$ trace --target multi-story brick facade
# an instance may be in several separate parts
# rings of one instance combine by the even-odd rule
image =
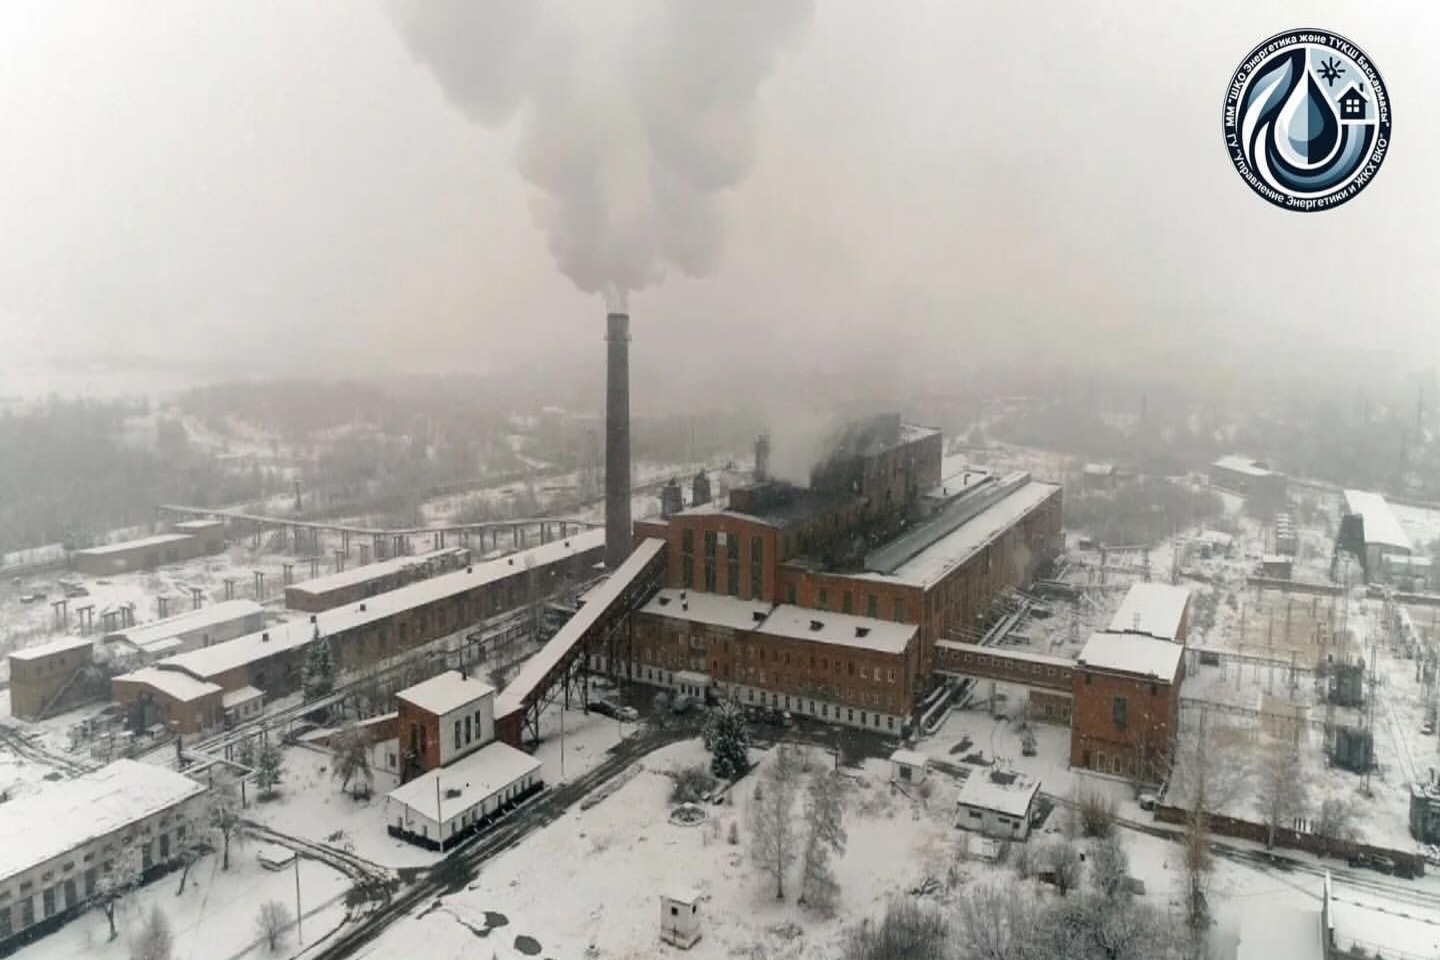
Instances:
[[[399,744],[401,780],[405,782],[425,772],[447,765],[480,748],[494,739],[494,689],[489,685],[455,671],[448,671],[397,693],[398,713],[396,728]]]
[[[1072,673],[1073,695],[1071,765],[1149,782],[1162,780],[1179,727],[1180,689],[1184,674],[1184,645],[1140,634],[1093,634],[1078,657]]]
[[[44,711],[54,707],[67,686],[74,682],[77,672],[93,663],[93,643],[89,639],[71,637],[15,651],[9,654],[11,706],[12,715],[24,719],[39,719]]]
[[[893,691],[852,690],[870,720],[876,707],[903,718],[930,679],[937,640],[976,638],[999,595],[1024,585],[1062,548],[1060,487],[1031,480],[1026,473],[1001,477],[967,470],[947,480],[941,476],[942,439],[938,431],[901,425],[895,417],[889,423],[866,424],[842,441],[842,450],[815,470],[809,490],[774,482],[731,491],[728,503],[711,502],[637,525],[637,535],[662,539],[667,544],[666,583],[671,591],[688,593],[689,610],[673,595],[663,611],[653,604],[635,618],[635,638],[629,656],[641,679],[660,677],[665,683],[675,670],[701,672],[720,685],[737,683],[731,649],[785,652],[784,642],[758,625],[786,607],[811,611],[819,622],[865,622],[873,634],[900,624],[910,628],[903,654],[891,653],[901,686]],[[744,663],[765,701],[797,700],[802,687],[818,681],[802,672],[766,670]],[[728,612],[707,618],[708,596],[733,600]],[[828,711],[831,701],[852,709],[843,694],[815,702]],[[822,625],[813,642],[825,643],[830,630]],[[816,653],[816,663],[836,660]]]

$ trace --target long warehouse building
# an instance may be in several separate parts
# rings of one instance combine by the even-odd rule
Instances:
[[[148,671],[117,677],[111,684],[115,701],[130,704],[142,699],[150,713],[186,733],[214,726],[223,717],[224,695],[254,689],[273,699],[299,689],[307,647],[319,637],[329,642],[338,672],[355,671],[467,629],[484,620],[551,596],[566,586],[589,577],[603,557],[604,531],[593,530],[407,585],[359,602],[275,624],[237,639],[158,660]],[[183,684],[159,683],[153,671],[183,674],[195,683]]]

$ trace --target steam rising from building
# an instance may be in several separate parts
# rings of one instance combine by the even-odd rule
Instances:
[[[552,0],[391,0],[393,17],[412,55],[431,70],[450,101],[474,121],[494,127],[521,116],[517,163],[522,176],[539,190],[533,208],[557,265],[581,290],[603,294],[611,311],[625,311],[629,292],[660,282],[671,267],[696,277],[712,271],[723,242],[718,195],[743,181],[755,165],[755,96],[783,53],[804,31],[811,17],[811,0],[727,0],[723,2],[636,2],[623,25],[589,30],[576,24],[577,11]],[[608,18],[617,5],[602,5]]]

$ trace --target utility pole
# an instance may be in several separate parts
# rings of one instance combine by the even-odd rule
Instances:
[[[296,899],[296,915],[297,937],[299,944],[303,946],[303,928],[302,923],[303,913],[301,903],[301,892],[300,873],[299,869],[300,863],[300,857],[297,851],[294,856]]]

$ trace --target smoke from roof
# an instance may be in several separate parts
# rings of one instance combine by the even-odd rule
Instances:
[[[413,56],[430,69],[452,103],[476,122],[494,127],[521,116],[517,161],[521,175],[539,190],[532,206],[559,269],[583,291],[602,293],[611,309],[625,309],[629,292],[660,282],[672,266],[693,277],[711,272],[723,244],[718,195],[743,181],[755,165],[755,95],[783,52],[802,34],[811,19],[811,0],[727,0],[723,2],[640,2],[626,21],[578,25],[576,12],[539,0],[391,0],[391,13]],[[597,5],[609,18],[615,5]]]

